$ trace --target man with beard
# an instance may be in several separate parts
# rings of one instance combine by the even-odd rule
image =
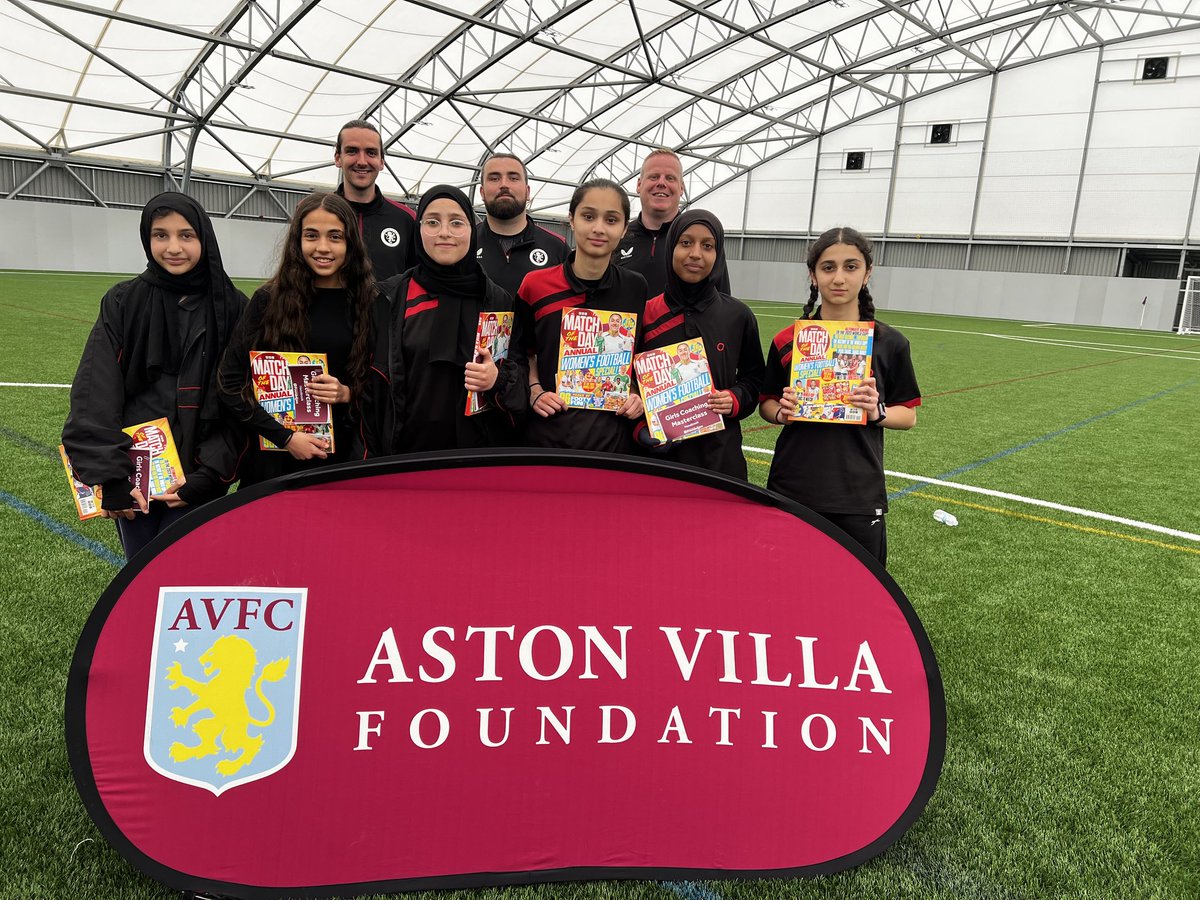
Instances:
[[[526,170],[520,159],[509,153],[497,153],[484,162],[481,173],[480,191],[486,210],[486,219],[478,224],[478,259],[488,277],[499,286],[515,297],[526,274],[534,270],[561,265],[569,254],[565,241],[557,235],[535,224],[528,216],[527,209],[530,194]]]
[[[364,120],[351,120],[339,130],[333,163],[342,171],[343,182],[335,191],[344,197],[355,210],[376,278],[380,282],[405,271],[415,264],[414,232],[415,228],[415,213],[408,207],[387,199],[376,186],[376,181],[384,166],[381,136],[374,125]]]
[[[653,298],[663,294],[666,288],[667,271],[671,264],[670,254],[664,250],[669,226],[679,214],[684,190],[683,185],[682,165],[679,156],[669,149],[661,148],[652,151],[644,160],[636,186],[641,205],[639,213],[630,223],[627,232],[613,261],[618,265],[636,271],[646,279],[648,286],[648,297]],[[727,270],[722,272],[716,288],[723,294],[731,294]]]

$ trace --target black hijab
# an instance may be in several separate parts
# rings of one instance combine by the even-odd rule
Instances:
[[[718,295],[718,287],[726,267],[723,227],[715,214],[702,209],[691,209],[676,217],[669,227],[667,238],[667,281],[665,293],[668,301],[675,308],[704,306]],[[690,284],[679,277],[674,270],[673,258],[675,249],[684,232],[693,224],[703,225],[712,233],[716,247],[716,258],[712,271],[698,283]]]
[[[416,264],[413,277],[432,299],[440,300],[435,312],[434,330],[430,348],[430,361],[447,362],[462,365],[468,361],[473,348],[478,316],[484,305],[486,277],[477,259],[478,241],[474,214],[468,199],[462,191],[450,185],[438,185],[427,190],[421,197],[417,207]],[[444,265],[434,261],[425,249],[421,223],[430,204],[439,199],[450,199],[460,207],[467,222],[471,225],[469,245],[464,256],[455,263]]]
[[[449,265],[445,265],[435,262],[425,249],[422,235],[418,233],[416,243],[417,263],[415,275],[417,281],[433,298],[441,295],[466,296],[482,293],[485,275],[477,260],[478,244],[474,214],[468,199],[462,191],[449,185],[438,185],[425,192],[420,199],[416,214],[419,233],[420,225],[430,204],[439,199],[450,199],[460,207],[467,222],[471,224],[470,241],[466,254],[459,261]]]
[[[133,281],[128,303],[142,312],[131,321],[132,333],[127,335],[124,349],[127,393],[138,393],[164,373],[177,375],[181,361],[179,325],[179,304],[182,297],[200,295],[201,311],[206,317],[205,342],[214,373],[216,356],[228,339],[228,310],[240,310],[244,300],[224,271],[217,239],[210,219],[200,204],[189,196],[175,192],[165,192],[154,197],[142,208],[140,234],[147,260],[147,268]],[[164,209],[180,214],[196,232],[201,245],[201,258],[193,269],[181,275],[171,274],[153,258],[150,239],[155,213]],[[216,393],[206,389],[202,412],[203,418],[216,418]]]

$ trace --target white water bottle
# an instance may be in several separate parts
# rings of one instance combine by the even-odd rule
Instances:
[[[938,522],[948,526],[958,526],[958,519],[953,515],[941,509],[936,509],[933,513],[933,519]]]

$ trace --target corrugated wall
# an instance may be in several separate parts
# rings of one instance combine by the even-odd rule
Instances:
[[[922,268],[963,269],[966,262],[966,245],[927,241],[887,241],[881,243],[876,253],[876,265]]]

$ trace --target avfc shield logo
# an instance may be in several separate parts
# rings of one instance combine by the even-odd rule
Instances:
[[[296,750],[306,588],[261,588],[243,587],[165,587],[160,589],[148,694],[144,754],[150,766],[165,777],[211,791],[216,796],[233,787],[267,777],[286,766]]]
[[[548,260],[548,254],[543,248],[534,248],[529,255],[529,259],[532,264],[539,267],[545,266]]]
[[[400,241],[400,237],[399,232],[394,228],[388,227],[382,230],[380,237],[383,243],[388,247],[395,247],[399,245]]]

